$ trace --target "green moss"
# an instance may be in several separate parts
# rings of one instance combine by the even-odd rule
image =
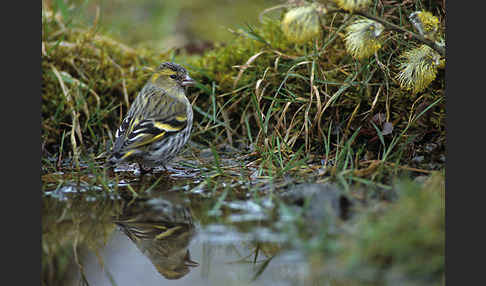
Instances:
[[[402,183],[399,188],[399,199],[383,210],[370,213],[358,225],[354,232],[354,236],[345,238],[346,243],[342,246],[344,260],[349,268],[349,272],[365,280],[378,277],[386,273],[400,273],[395,277],[400,277],[421,282],[422,284],[433,281],[438,284],[445,272],[445,217],[444,176],[437,172],[421,187],[416,183]],[[372,268],[377,272],[366,272],[361,270]],[[362,273],[375,273],[369,277]],[[385,279],[394,279],[389,277]]]

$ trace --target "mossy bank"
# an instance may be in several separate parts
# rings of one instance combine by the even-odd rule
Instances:
[[[290,156],[298,151],[313,158],[337,159],[336,146],[349,146],[354,163],[353,168],[359,168],[361,163],[377,160],[426,169],[441,169],[444,165],[445,122],[444,73],[441,69],[436,78],[424,92],[415,94],[402,90],[392,75],[398,72],[393,56],[413,45],[396,36],[389,36],[387,45],[374,56],[357,62],[345,50],[343,40],[346,15],[334,14],[332,20],[322,24],[322,33],[313,40],[298,45],[288,40],[282,32],[279,13],[261,17],[263,23],[233,31],[235,40],[225,43],[215,43],[215,47],[201,54],[191,55],[182,50],[161,53],[147,48],[132,48],[103,34],[97,26],[81,27],[72,24],[62,13],[45,6],[42,13],[43,30],[42,41],[42,142],[43,158],[74,155],[90,158],[106,153],[113,140],[113,132],[126,112],[127,108],[147,79],[152,69],[163,61],[174,61],[186,66],[197,83],[189,95],[195,110],[195,122],[192,140],[207,146],[211,144],[229,144],[242,150],[264,152],[276,152],[277,140],[280,153]],[[413,5],[403,5],[401,14],[414,10]]]

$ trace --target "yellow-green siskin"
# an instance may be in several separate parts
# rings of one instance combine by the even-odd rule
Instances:
[[[173,63],[167,62],[159,65],[151,77],[136,97],[121,125],[116,132],[114,145],[110,156],[106,162],[110,165],[115,165],[123,161],[138,162],[142,174],[154,166],[164,166],[175,157],[190,137],[193,119],[192,107],[185,94],[185,87],[193,83],[185,68]]]
[[[192,260],[189,249],[189,245],[196,233],[191,210],[181,198],[175,196],[166,195],[155,199],[130,201],[125,204],[121,213],[112,220],[120,229],[152,263],[160,274],[169,279],[179,279],[186,275],[195,267],[200,264]]]

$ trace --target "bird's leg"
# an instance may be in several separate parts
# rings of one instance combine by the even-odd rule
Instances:
[[[145,169],[142,164],[142,163],[139,162],[138,164],[139,168],[140,174],[141,177],[146,174],[151,172],[152,169],[150,168]]]
[[[170,176],[171,173],[170,172],[167,168],[165,164],[163,165],[162,165],[165,175]]]

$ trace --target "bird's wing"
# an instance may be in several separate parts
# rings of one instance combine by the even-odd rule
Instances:
[[[148,88],[139,94],[116,133],[115,143],[112,152],[117,159],[124,159],[139,152],[144,150],[149,144],[175,134],[186,127],[187,123],[186,105],[182,102],[166,94],[165,92],[161,93],[160,89],[152,89]]]
[[[118,131],[118,135],[113,150],[113,155],[119,159],[124,159],[141,151],[142,151],[153,142],[162,140],[177,133],[187,126],[187,116],[185,112],[183,113],[174,113],[168,116],[143,119],[136,117],[126,117]]]
[[[166,137],[170,136],[178,132],[186,127],[187,123],[187,117],[185,113],[174,116],[170,116],[163,118],[153,118],[145,119],[136,124],[126,138],[125,144],[128,149],[136,148],[138,149],[153,142],[161,140]]]

